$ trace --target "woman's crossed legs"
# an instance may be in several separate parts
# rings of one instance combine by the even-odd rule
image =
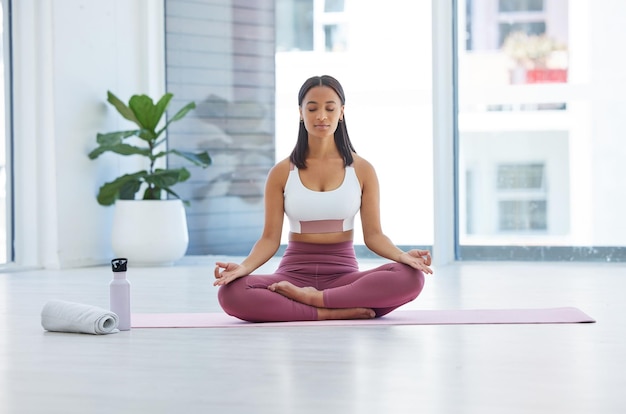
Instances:
[[[422,290],[424,283],[423,273],[406,265],[397,263],[390,263],[365,271],[354,271],[337,275],[309,276],[302,276],[304,272],[292,273],[279,273],[271,275],[250,275],[236,280],[220,288],[218,295],[221,306],[228,314],[244,320],[255,322],[336,319],[364,319],[383,316],[402,305],[415,299]]]

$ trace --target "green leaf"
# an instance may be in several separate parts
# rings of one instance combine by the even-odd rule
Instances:
[[[118,154],[123,155],[140,155],[148,157],[150,153],[150,150],[146,148],[142,148],[135,146],[127,144],[120,144],[115,146],[109,147],[109,150]]]
[[[153,137],[154,140],[158,135],[155,130],[169,103],[173,96],[171,93],[166,93],[155,106],[152,99],[146,95],[136,95],[132,96],[129,102],[129,106],[132,110],[144,129],[146,129]]]
[[[140,188],[142,183],[140,179],[135,180],[130,180],[126,181],[120,186],[118,194],[120,199],[125,200],[133,200],[136,198],[136,194]]]
[[[174,116],[169,119],[169,123],[180,120],[180,119],[184,118],[189,111],[196,108],[195,102],[191,102],[177,112]]]
[[[108,95],[107,101],[114,106],[121,115],[126,119],[133,122],[139,126],[142,127],[142,126],[131,109],[111,92],[107,90],[107,97]]]
[[[122,155],[140,155],[148,157],[150,156],[150,150],[146,148],[142,148],[126,144],[120,143],[122,144],[107,145],[103,145],[95,149],[91,152],[88,155],[90,159],[95,159],[100,155],[105,152],[113,152]]]
[[[114,145],[120,143],[126,138],[137,135],[141,131],[137,130],[131,130],[127,131],[121,131],[103,134],[97,133],[97,143],[101,145],[109,145],[107,146]]]
[[[163,190],[167,192],[169,194],[173,196],[178,199],[182,199],[181,198],[179,195],[169,188],[164,188]]]
[[[133,174],[127,174],[120,177],[111,182],[106,183],[100,187],[97,197],[98,203],[105,206],[112,205],[118,199],[134,199],[136,193],[139,189],[143,180],[148,174],[148,172],[144,170]]]
[[[184,107],[180,110],[172,117],[168,120],[164,127],[159,131],[157,135],[159,135],[168,128],[170,124],[183,118],[187,115],[187,113],[196,107],[195,102],[190,102]]]
[[[151,186],[147,188],[146,189],[143,194],[143,200],[161,200],[161,195],[162,189],[157,187],[153,187]]]
[[[121,155],[128,155],[137,154],[147,156],[149,155],[149,150],[123,143],[123,139],[137,134],[140,130],[134,130],[132,131],[122,131],[105,134],[97,134],[97,141],[100,146],[89,153],[88,156],[91,159],[95,159],[103,153],[109,151],[117,153]]]
[[[107,147],[98,147],[90,152],[88,155],[89,158],[93,160],[100,156],[100,155],[108,150]]]
[[[154,132],[147,129],[141,129],[137,135],[140,138],[145,141],[149,143],[154,147],[155,146],[154,142],[158,136]]]
[[[169,152],[170,151],[162,151],[158,153],[151,156],[151,159],[154,160],[155,160],[162,157],[166,156]]]
[[[169,103],[173,97],[173,94],[169,93],[167,93],[157,102],[156,107],[156,114],[158,114],[158,118],[154,124],[153,128],[151,129],[155,129],[158,124],[158,122],[161,118],[166,110]]]
[[[212,160],[210,156],[207,151],[202,152],[194,154],[189,152],[181,151],[173,149],[167,152],[175,154],[189,161],[195,165],[205,168],[212,164]]]
[[[156,169],[154,173],[144,178],[146,182],[160,188],[166,189],[180,182],[186,181],[190,176],[189,171],[185,168],[181,168],[177,169]]]

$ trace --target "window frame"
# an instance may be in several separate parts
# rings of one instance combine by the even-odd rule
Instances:
[[[13,124],[12,119],[13,107],[12,45],[12,0],[0,0],[2,9],[3,27],[3,31],[4,35],[2,39],[3,45],[4,87],[4,112],[5,124],[4,129],[5,143],[4,141],[6,158],[5,163],[5,186],[6,190],[5,207],[5,218],[6,228],[5,233],[6,251],[5,262],[0,265],[8,265],[14,263],[15,259],[14,242],[15,226],[13,214],[14,207],[13,186]]]

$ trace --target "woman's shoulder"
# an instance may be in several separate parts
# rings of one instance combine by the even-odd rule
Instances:
[[[289,157],[288,157],[279,161],[272,167],[272,171],[276,171],[284,173],[286,172],[288,173],[292,168],[292,164]]]
[[[353,161],[352,165],[357,175],[366,174],[370,174],[374,172],[374,168],[372,164],[364,158],[353,152]]]
[[[283,183],[285,182],[288,176],[291,169],[291,163],[289,158],[285,158],[274,165],[270,170],[268,176],[268,180],[276,180]]]
[[[352,166],[357,177],[360,183],[362,188],[368,187],[371,182],[377,182],[376,172],[372,164],[364,158],[354,153],[353,154],[353,161]]]

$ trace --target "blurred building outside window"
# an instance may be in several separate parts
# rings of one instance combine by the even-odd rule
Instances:
[[[285,52],[292,51],[337,52],[347,50],[347,15],[345,11],[345,0],[276,0],[276,33],[277,51]]]
[[[617,111],[626,109],[622,70],[624,58],[605,45],[608,40],[626,34],[623,25],[617,23],[626,17],[626,5],[608,0],[459,0],[458,8],[459,32],[458,68],[459,102],[458,112],[459,138],[458,174],[459,239],[462,255],[464,247],[517,246],[522,248],[560,246],[572,248],[573,259],[580,247],[589,247],[582,255],[592,254],[597,246],[607,251],[606,261],[622,255],[626,240],[626,222],[622,217],[626,202],[626,192],[621,184],[619,190],[609,187],[607,179],[623,175],[626,142],[620,138]]]

